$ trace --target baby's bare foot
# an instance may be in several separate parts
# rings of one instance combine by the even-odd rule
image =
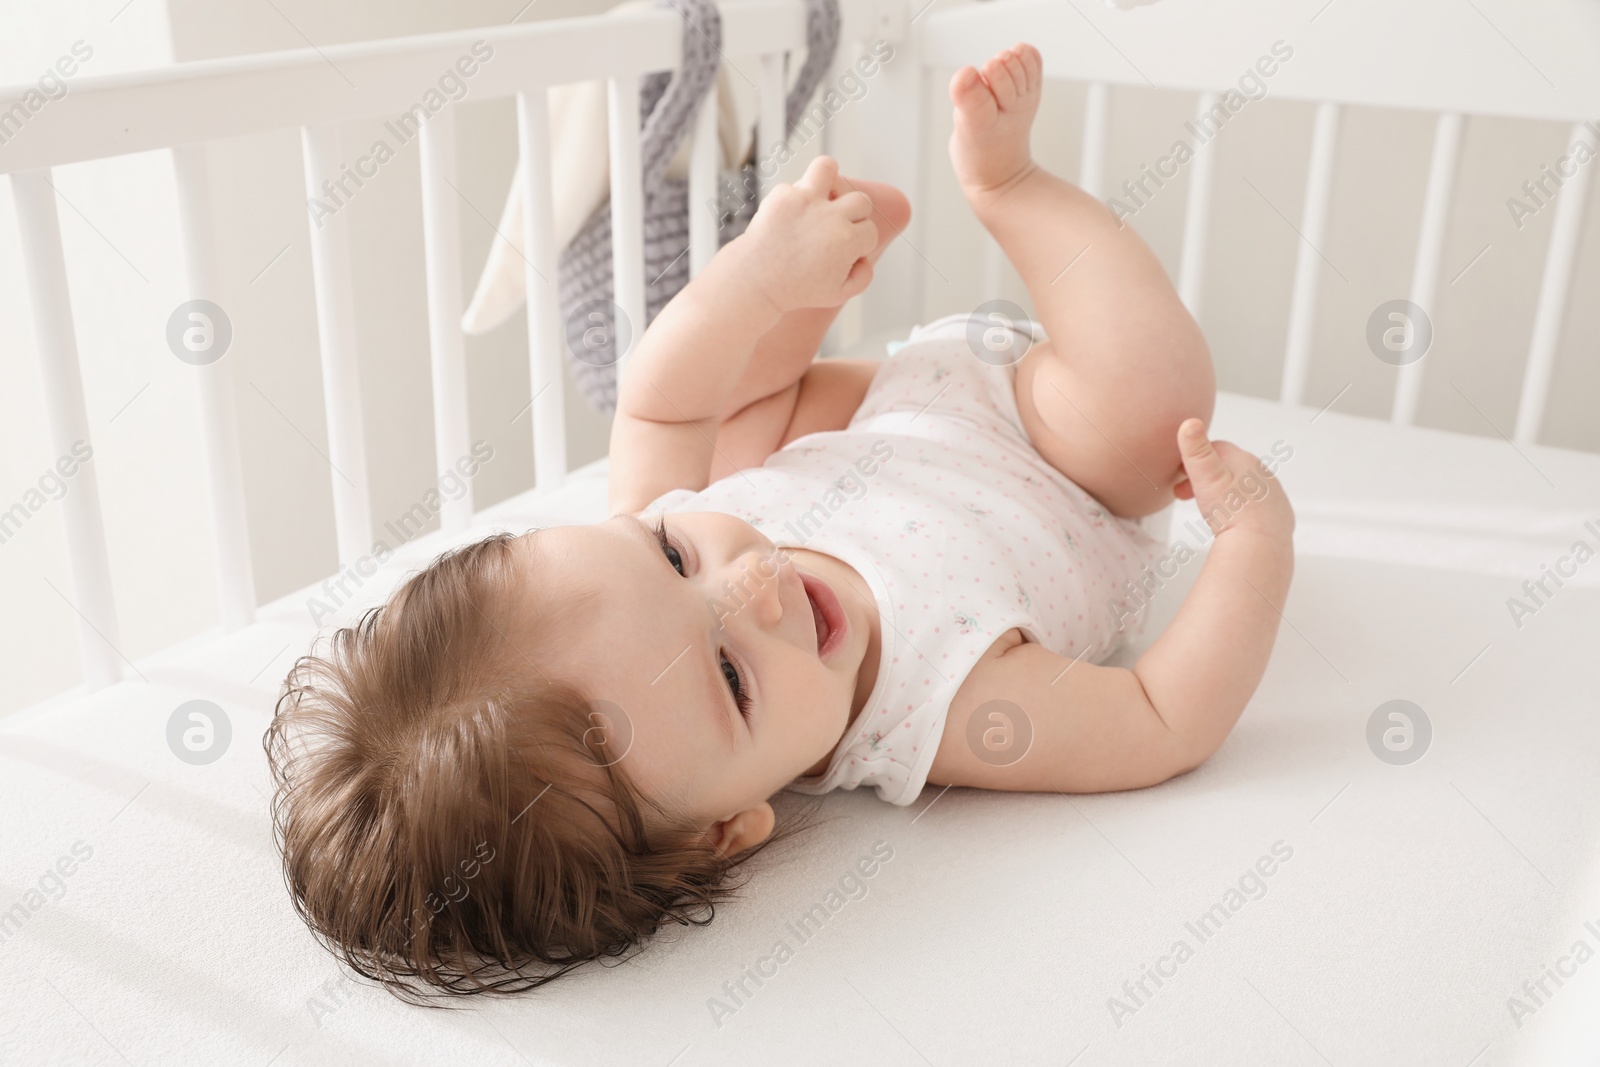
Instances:
[[[954,171],[966,195],[974,202],[991,198],[1032,168],[1028,134],[1040,102],[1042,83],[1042,59],[1036,47],[1020,43],[987,60],[980,71],[970,66],[962,67],[953,76],[948,89],[954,108],[954,129],[948,145]]]

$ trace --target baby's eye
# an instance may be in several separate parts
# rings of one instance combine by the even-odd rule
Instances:
[[[669,562],[680,575],[684,575],[682,558],[678,550],[671,545],[666,534],[664,519],[658,521],[654,531],[662,550]]]
[[[750,699],[746,691],[738,669],[728,658],[724,656],[719,658],[724,675],[729,685],[736,704],[741,714],[748,718]]]

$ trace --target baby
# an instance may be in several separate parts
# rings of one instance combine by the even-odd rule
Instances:
[[[911,804],[925,783],[1023,791],[1093,792],[1148,787],[1200,765],[1225,739],[1264,673],[1291,578],[1293,513],[1280,487],[1255,457],[1206,435],[1216,387],[1207,345],[1149,249],[1099,202],[1031,161],[1028,136],[1043,85],[1040,53],[1021,44],[952,76],[951,163],[970,204],[1028,286],[1040,323],[957,315],[920,328],[885,361],[812,360],[839,305],[868,286],[876,259],[909,218],[907,200],[892,187],[844,178],[827,156],[765,198],[747,233],[725,246],[644,332],[622,381],[610,446],[610,520],[489,538],[445,555],[292,671],[266,743],[278,785],[274,818],[296,907],[317,935],[356,970],[402,991],[507,992],[536,987],[587,961],[628,954],[664,923],[707,923],[735,865],[778,837],[773,795],[871,785],[889,803]],[[1191,591],[1168,628],[1128,669],[1100,665],[1143,620],[1128,594],[1164,547],[1138,523],[1176,498],[1194,498],[1216,535]]]

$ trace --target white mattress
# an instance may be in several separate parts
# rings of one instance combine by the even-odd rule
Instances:
[[[0,721],[0,802],[5,813],[0,908],[24,904],[0,951],[0,1062],[470,1064],[1022,1063],[1591,1064],[1600,1056],[1600,959],[1590,960],[1515,1021],[1506,1002],[1580,940],[1600,949],[1600,713],[1600,561],[1593,562],[1517,629],[1504,602],[1600,517],[1600,458],[1421,431],[1224,395],[1214,431],[1262,453],[1281,438],[1295,449],[1279,474],[1299,509],[1299,565],[1279,642],[1262,686],[1220,754],[1199,770],[1152,790],[1082,797],[928,789],[911,809],[885,805],[867,793],[828,796],[818,830],[757,866],[744,900],[720,909],[711,927],[672,933],[626,964],[568,978],[539,993],[443,1013],[408,1007],[341,974],[293,916],[270,839],[260,739],[284,671],[313,635],[303,593],[271,604],[247,632],[203,638],[139,664],[140,679],[91,696],[68,695]],[[233,745],[216,764],[189,767],[168,751],[164,731],[173,708],[194,697],[217,701],[232,719]],[[590,469],[553,499],[518,498],[491,509],[479,530],[603,518],[603,468]],[[1421,704],[1435,727],[1431,750],[1409,767],[1380,763],[1364,740],[1372,710],[1394,697]],[[787,927],[881,840],[894,857],[805,943]],[[1203,944],[1187,928],[1280,841],[1293,855]],[[783,939],[794,954],[719,1026],[707,1003]],[[1120,1021],[1107,1003],[1180,938],[1194,953]],[[352,615],[445,545],[437,536],[413,543],[365,587]],[[93,850],[53,900],[27,894],[78,841]],[[1154,609],[1168,618],[1181,587]]]

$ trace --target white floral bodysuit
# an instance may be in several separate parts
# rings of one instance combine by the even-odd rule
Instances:
[[[968,316],[957,314],[918,328],[886,358],[847,429],[804,435],[768,457],[763,466],[731,475],[702,490],[675,489],[654,500],[643,512],[714,511],[743,518],[779,546],[802,547],[835,556],[857,570],[868,583],[881,615],[881,657],[873,692],[850,723],[823,776],[797,778],[787,788],[807,794],[872,785],[881,799],[902,806],[915,800],[927,778],[952,698],[980,656],[1012,627],[1059,655],[1101,663],[1142,623],[1113,608],[1165,547],[1138,522],[1113,516],[1036,452],[1022,424],[1014,396],[1015,367],[978,360],[967,342]],[[1018,326],[1043,338],[1037,323]]]

